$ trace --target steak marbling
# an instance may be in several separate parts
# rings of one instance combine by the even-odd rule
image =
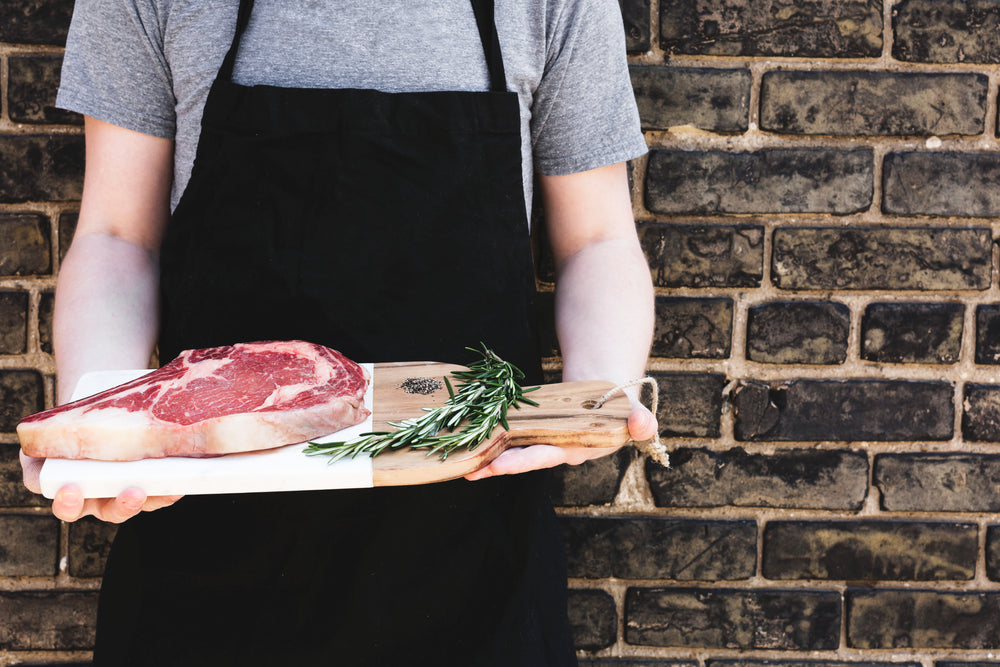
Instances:
[[[23,451],[30,456],[120,461],[171,456],[201,457],[257,450],[306,441],[362,422],[369,414],[362,401],[370,378],[362,367],[333,349],[301,341],[272,341],[184,351],[170,363],[142,377],[93,396],[26,417],[16,427]]]

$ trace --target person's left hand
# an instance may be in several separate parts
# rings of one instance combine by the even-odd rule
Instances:
[[[512,448],[503,452],[487,466],[466,476],[470,480],[477,480],[498,475],[515,474],[566,464],[577,465],[589,460],[609,455],[620,448],[564,447],[549,445],[533,445],[526,447]],[[654,416],[647,408],[637,404],[632,410],[628,419],[628,426],[630,438],[635,441],[643,441],[651,439],[656,435],[658,427]]]

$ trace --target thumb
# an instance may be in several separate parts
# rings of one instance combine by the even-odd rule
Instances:
[[[656,417],[646,408],[642,405],[634,407],[628,418],[628,428],[631,439],[639,442],[651,439],[656,436],[658,427]]]
[[[42,458],[31,457],[25,454],[22,449],[19,453],[20,462],[22,467],[23,479],[24,484],[32,493],[41,494],[41,489],[39,479],[41,469],[44,459]]]

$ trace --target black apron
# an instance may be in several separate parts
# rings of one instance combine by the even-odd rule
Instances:
[[[255,340],[304,339],[332,347],[359,361],[433,360],[467,364],[480,340],[523,369],[530,384],[542,381],[534,315],[534,281],[522,183],[518,99],[506,86],[491,0],[472,0],[491,78],[489,92],[388,93],[353,89],[298,89],[234,84],[231,73],[253,1],[241,0],[235,37],[208,96],[192,176],[168,226],[161,257],[161,359],[169,360],[181,350]],[[542,472],[483,480],[383,489],[186,497],[172,507],[133,518],[119,528],[102,586],[95,655],[97,665],[332,665],[539,666],[576,664],[566,615],[565,572],[558,526],[545,494]]]

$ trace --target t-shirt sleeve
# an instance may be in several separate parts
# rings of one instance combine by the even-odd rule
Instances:
[[[565,175],[629,160],[647,152],[627,66],[624,27],[620,9],[616,0],[579,0],[556,3],[558,10],[550,25],[544,74],[533,96],[532,109],[532,140],[536,171],[548,175]]]
[[[142,0],[77,0],[68,36],[56,104],[61,108],[78,112],[121,127],[163,138],[173,138],[175,131],[174,98],[169,68],[163,53],[163,33],[155,6]]]

